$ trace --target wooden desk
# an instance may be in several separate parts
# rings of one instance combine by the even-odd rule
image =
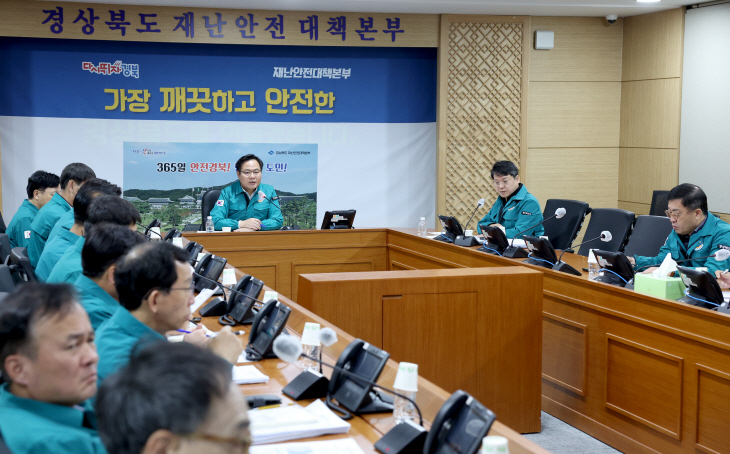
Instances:
[[[394,426],[392,413],[357,416],[350,420],[352,426],[348,434],[320,436],[312,440],[324,440],[353,437],[365,453],[377,453],[372,445]],[[300,337],[306,322],[313,322],[333,328],[338,333],[338,342],[324,349],[323,359],[333,365],[346,346],[356,338],[290,300],[280,295],[279,300],[293,309],[287,324],[290,334]],[[240,385],[241,390],[246,394],[276,394],[281,396],[284,402],[291,401],[280,392],[285,386],[301,372],[296,366],[274,359],[266,359],[253,364],[271,379],[266,384]],[[436,414],[450,394],[422,377],[418,379],[419,389],[416,400],[422,412],[425,427],[430,428],[430,422],[434,419]],[[550,454],[497,420],[490,429],[490,435],[500,435],[508,438],[510,454]],[[387,363],[378,381],[382,386],[391,387],[395,379],[398,364],[391,359]],[[217,317],[207,317],[203,322],[208,328],[218,331],[221,327],[217,321]],[[246,333],[244,341],[247,341],[250,326],[245,326]],[[332,370],[325,367],[323,372],[329,377]],[[303,405],[307,405],[311,400],[299,401]],[[244,274],[236,270],[238,279]]]
[[[605,284],[588,281],[586,275],[579,277],[528,265],[524,266],[544,272],[543,297],[542,409],[624,452],[694,453],[699,451],[709,453],[730,452],[730,433],[723,424],[730,419],[730,316],[672,301],[655,298]],[[278,269],[289,270],[289,287],[282,287],[282,293],[296,291],[296,265],[288,266],[280,251],[286,250],[291,263],[308,262],[341,273],[358,261],[357,249],[369,249],[373,271],[384,262],[384,270],[411,270],[519,266],[519,261],[485,254],[478,251],[417,237],[411,229],[373,229],[367,230],[326,232],[258,232],[254,234],[222,234],[189,236],[223,257],[236,244],[276,244],[278,257],[271,256],[260,246],[249,262],[270,264],[279,262]],[[584,258],[566,254],[563,259],[578,269],[584,266]],[[328,244],[344,244],[342,250],[335,249],[321,255],[318,248],[326,248]],[[344,262],[342,269],[337,268],[337,260]]]

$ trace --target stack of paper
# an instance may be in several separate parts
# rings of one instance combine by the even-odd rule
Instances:
[[[316,437],[322,435],[347,433],[351,425],[340,418],[330,410],[326,406],[321,400],[317,400],[305,408],[296,405],[260,410],[249,410],[249,415],[251,426],[252,444],[264,444],[285,441],[302,438]]]
[[[194,304],[191,307],[191,313],[194,313],[214,294],[215,290],[213,289],[203,289],[195,298]]]
[[[269,377],[260,372],[255,366],[251,365],[247,366],[233,366],[233,382],[237,384],[268,383]]]
[[[364,454],[362,450],[353,439],[346,439],[313,442],[303,442],[251,447],[249,450],[249,454],[328,454],[334,453],[341,454]]]

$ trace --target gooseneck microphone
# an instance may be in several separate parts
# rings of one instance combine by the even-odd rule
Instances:
[[[583,274],[574,268],[570,265],[566,263],[561,260],[563,255],[566,251],[571,250],[576,247],[586,244],[599,239],[605,242],[611,241],[612,235],[610,231],[603,231],[600,236],[597,237],[579,244],[575,246],[571,246],[562,251],[560,256],[557,262],[553,265],[552,270],[563,272],[579,276]]]
[[[713,254],[706,256],[696,257],[679,260],[675,260],[675,263],[679,263],[701,259],[714,258],[718,261],[722,261],[727,260],[730,256],[730,251],[724,249],[720,249]],[[636,273],[637,272],[644,269],[649,268],[653,266],[660,266],[655,264],[648,265],[635,269]]]
[[[464,227],[465,232],[470,222],[473,218],[476,213],[485,203],[485,199],[484,198],[480,198],[478,202],[476,208],[467,222]]]
[[[600,236],[584,242],[574,246],[571,246],[562,251],[560,257],[558,258],[558,262],[561,262],[562,257],[565,252],[569,250],[574,250],[574,248],[578,247],[584,244],[586,244],[599,239],[604,242],[610,242],[612,239],[612,235],[610,231],[602,231]]]
[[[506,248],[502,255],[505,257],[514,258],[523,258],[528,257],[528,254],[524,252],[523,248],[518,248],[513,245],[514,239],[521,236],[526,232],[531,230],[549,220],[554,218],[561,219],[566,213],[565,208],[561,207],[555,210],[554,215],[544,219],[536,224],[531,226],[515,235],[510,239],[509,247]]]
[[[164,239],[161,234],[157,232],[151,228],[140,223],[135,223],[139,226],[145,229],[144,235],[148,235],[149,233],[153,233],[158,236],[161,238],[159,239]]]
[[[410,402],[416,408],[419,418],[419,425],[423,424],[422,417],[420,409],[414,400],[395,391],[380,385],[359,375],[353,373],[338,366],[329,364],[324,362],[318,358],[304,354],[302,348],[301,341],[293,336],[278,336],[274,341],[273,346],[273,350],[277,357],[286,362],[293,363],[297,361],[300,356],[311,360],[317,363],[328,367],[344,375],[373,387],[381,389],[389,393],[402,398]],[[320,334],[320,341],[324,344],[324,340]]]

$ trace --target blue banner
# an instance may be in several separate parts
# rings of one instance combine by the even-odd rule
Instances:
[[[437,76],[436,48],[383,48],[304,46],[254,46],[61,40],[24,38],[0,38],[0,116],[201,121],[316,122],[333,123],[427,123],[436,121],[436,98]]]

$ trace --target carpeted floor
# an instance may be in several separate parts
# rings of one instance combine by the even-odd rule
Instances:
[[[541,412],[541,423],[542,431],[539,433],[522,435],[525,437],[554,454],[619,454],[619,451],[562,421],[544,412]]]

